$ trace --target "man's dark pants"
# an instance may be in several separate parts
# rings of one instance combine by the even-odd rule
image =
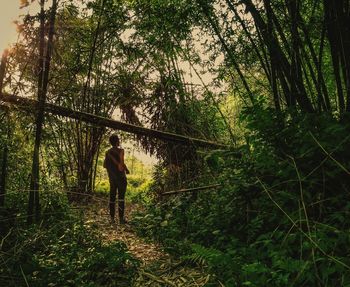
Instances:
[[[118,210],[119,220],[124,222],[125,198],[126,189],[127,185],[127,181],[126,176],[124,172],[118,172],[116,173],[112,172],[108,172],[109,179],[110,185],[110,200],[109,204],[110,210],[110,215],[113,220],[115,216],[116,196],[118,190]]]

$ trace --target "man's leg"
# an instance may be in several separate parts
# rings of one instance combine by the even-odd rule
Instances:
[[[117,188],[116,181],[113,175],[109,175],[110,189],[110,199],[109,204],[110,214],[112,222],[114,222],[115,214],[116,196]]]
[[[123,177],[118,179],[118,208],[119,222],[122,224],[126,223],[125,222],[124,214],[125,210],[125,196],[127,184],[127,180],[126,177]]]

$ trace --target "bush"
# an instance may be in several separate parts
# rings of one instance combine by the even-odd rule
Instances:
[[[149,204],[151,201],[152,195],[150,192],[150,187],[152,183],[152,180],[143,180],[142,184],[136,187],[136,188],[132,186],[127,188],[126,199],[130,202],[134,203]]]
[[[152,180],[149,179],[147,180],[140,177],[132,176],[128,176],[128,184],[126,194],[126,199],[128,202],[135,203],[149,203],[151,200],[151,196],[152,196],[149,191],[152,183]],[[97,192],[96,193],[104,196],[108,196],[109,194],[109,184],[108,180],[102,180],[97,184],[95,192]]]
[[[190,195],[182,195],[174,197],[168,201],[155,203],[149,207],[146,216],[139,215],[135,223],[140,233],[155,238],[164,244],[168,251],[178,255],[183,255],[185,259],[206,264],[210,272],[214,274],[227,286],[350,286],[350,244],[349,224],[347,218],[350,212],[349,172],[350,168],[350,137],[343,137],[349,134],[350,125],[334,118],[330,115],[300,115],[293,110],[280,115],[271,109],[262,108],[252,110],[247,108],[242,117],[246,126],[246,143],[231,151],[216,151],[205,156],[213,177],[223,186],[216,192],[200,192],[197,197]]]
[[[39,225],[26,226],[22,217],[16,218],[2,230],[2,261],[0,265],[0,286],[22,286],[26,285],[33,286],[130,286],[139,265],[138,261],[129,254],[124,243],[116,241],[110,244],[103,243],[96,227],[85,224],[80,216],[71,212],[65,202],[62,195],[57,194],[44,196],[43,205],[43,214],[47,215]],[[50,212],[54,209],[58,212]]]
[[[95,192],[102,195],[108,195],[109,193],[110,186],[109,183],[108,179],[104,179],[102,180],[101,180],[97,183],[95,188]]]

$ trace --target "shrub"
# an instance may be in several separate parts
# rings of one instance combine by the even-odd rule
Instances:
[[[300,115],[294,111],[288,111],[281,115],[271,109],[262,107],[245,110],[242,118],[246,127],[245,144],[231,151],[216,151],[206,155],[206,160],[213,176],[223,186],[215,192],[200,192],[197,197],[192,195],[178,195],[167,201],[153,203],[149,208],[146,216],[138,216],[135,223],[140,233],[155,238],[164,244],[167,250],[190,260],[206,264],[209,271],[215,274],[226,286],[350,286],[350,249],[348,243],[350,241],[349,224],[346,218],[350,211],[349,199],[350,141],[349,133],[350,125],[328,115]],[[197,186],[207,182],[197,181]]]
[[[62,194],[45,194],[42,199],[43,220],[39,225],[26,226],[24,217],[15,215],[20,211],[7,206],[3,211],[7,209],[7,218],[13,218],[12,222],[4,221],[6,225],[2,231],[1,255],[0,270],[0,286],[7,286],[60,286],[130,286],[139,265],[138,261],[129,254],[124,243],[116,241],[109,244],[103,243],[95,226],[85,224],[82,217],[70,210],[65,198]]]

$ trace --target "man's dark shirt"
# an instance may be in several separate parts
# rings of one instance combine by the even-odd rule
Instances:
[[[111,158],[112,157],[114,158],[116,162],[121,163],[120,155],[121,149],[113,147],[106,152],[106,154],[104,163],[104,167],[107,169],[108,173],[117,174],[119,175],[125,172],[120,171],[115,163]]]

